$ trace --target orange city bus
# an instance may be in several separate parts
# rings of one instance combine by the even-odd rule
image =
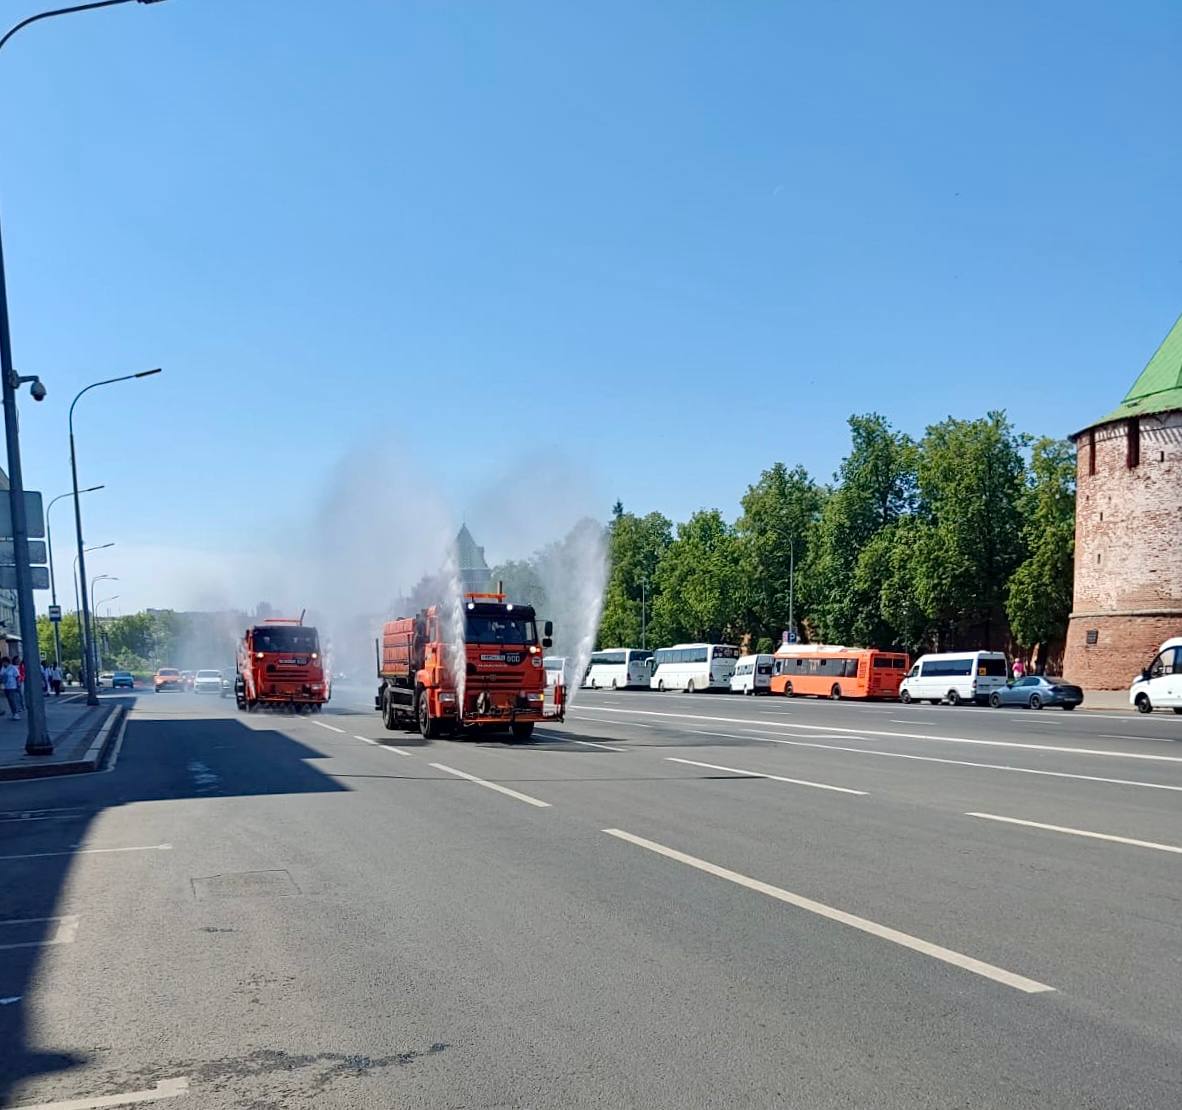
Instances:
[[[850,698],[897,698],[900,685],[908,670],[909,658],[906,654],[868,649],[825,647],[813,651],[806,647],[783,645],[776,654],[770,693],[789,696],[808,695],[833,699]]]

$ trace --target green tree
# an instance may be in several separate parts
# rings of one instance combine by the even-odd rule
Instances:
[[[1024,438],[1015,433],[1003,412],[991,412],[984,418],[968,421],[950,418],[928,428],[920,447],[918,474],[921,518],[931,523],[917,573],[921,575],[918,589],[944,647],[963,641],[991,645],[999,640],[1004,627],[1006,583],[1024,557],[1021,506],[1025,485]]]
[[[824,494],[802,466],[791,469],[779,462],[761,473],[759,481],[749,487],[741,500],[743,511],[736,525],[744,624],[757,643],[779,641],[781,631],[789,628],[790,585],[795,577],[792,601],[794,614],[798,617],[805,613],[812,599],[809,560]]]
[[[896,641],[895,631],[882,617],[881,583],[868,573],[868,565],[857,571],[864,550],[878,534],[915,510],[918,452],[913,439],[895,430],[879,414],[850,417],[851,449],[838,470],[835,489],[824,501],[807,572],[813,594],[811,617],[816,635],[823,640],[885,646]],[[880,563],[883,553],[880,546],[867,559]]]
[[[741,633],[742,604],[739,587],[740,577],[737,535],[716,509],[696,512],[686,523],[678,527],[677,537],[664,554],[656,571],[657,590],[653,603],[653,616],[650,643],[670,643],[685,640],[715,642],[737,639]]]
[[[537,568],[532,560],[511,561],[493,567],[491,573],[492,582],[502,582],[508,601],[533,606],[539,615],[545,614],[548,610],[549,601]]]
[[[1076,459],[1074,446],[1068,441],[1043,437],[1034,443],[1031,454],[1030,477],[1020,499],[1023,538],[1028,554],[1009,579],[1006,596],[1006,611],[1014,639],[1025,649],[1061,639],[1065,634],[1073,596]]]
[[[624,511],[617,505],[621,511],[615,514],[608,531],[609,574],[597,642],[602,646],[636,646],[642,643],[642,602],[646,611],[643,615],[651,622],[655,597],[660,588],[656,570],[672,542],[672,523],[656,511],[641,517]],[[645,639],[652,644],[652,637],[645,635]]]

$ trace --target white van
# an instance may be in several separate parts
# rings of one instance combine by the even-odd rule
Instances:
[[[900,684],[899,697],[903,703],[927,700],[936,705],[947,699],[949,704],[956,705],[964,701],[974,701],[979,704],[988,704],[992,692],[1007,685],[1009,670],[1006,656],[998,652],[974,652],[930,654],[920,657]]]
[[[738,660],[730,680],[731,693],[756,694],[770,691],[770,682],[774,667],[775,657],[769,654],[742,655]]]
[[[651,671],[651,660],[653,651],[623,648],[597,651],[592,654],[582,685],[594,689],[626,689],[630,687],[648,687]]]
[[[1175,714],[1182,714],[1182,637],[1174,637],[1164,642],[1153,660],[1133,682],[1130,689],[1130,703],[1143,713],[1150,713],[1155,707],[1172,708]]]

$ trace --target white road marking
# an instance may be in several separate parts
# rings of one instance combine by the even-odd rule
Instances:
[[[1168,852],[1182,855],[1182,847],[1153,842],[1044,823],[979,812],[968,812],[967,816],[1078,836]]]
[[[1182,792],[1182,786],[1102,777],[1013,766],[973,762],[946,758],[885,751],[873,749],[848,747],[805,741],[796,741],[750,734],[736,734],[709,732],[694,730],[694,734],[743,739],[755,739],[776,744],[928,762],[950,765],[1024,773],[1043,776]]]
[[[346,730],[337,727],[318,720],[313,720],[310,722],[322,728],[340,734],[344,734]]]
[[[438,763],[431,763],[430,766],[445,772],[472,782],[516,799],[539,808],[550,808],[549,803],[500,785],[477,777],[449,766]]]
[[[621,830],[608,828],[602,831],[612,836],[788,904],[923,954],[1026,993],[1050,992],[1055,988],[936,944],[805,897]]]
[[[545,738],[613,752],[624,752],[628,749],[621,748],[599,743],[576,739],[560,733],[547,732],[542,734]]]
[[[0,944],[0,950],[8,950],[20,948],[50,946],[74,943],[76,937],[79,919],[78,915],[61,915],[52,917],[29,919],[19,919],[0,921],[0,927],[18,925],[27,925],[57,922],[55,932],[51,939],[36,941]]]
[[[665,757],[667,761],[671,761],[694,766],[727,772],[748,777],[770,780],[826,790],[860,796],[866,796],[868,792],[805,780],[790,778],[772,774],[744,770],[676,757]]]
[[[153,1089],[113,1095],[68,1100],[37,1104],[27,1104],[15,1110],[98,1110],[105,1107],[116,1107],[151,1102],[183,1095],[189,1092],[189,1081],[187,1076],[159,1081]]]
[[[370,738],[354,734],[354,738],[369,744],[400,755],[409,756],[411,753],[391,745],[387,745],[377,740]]]
[[[587,721],[592,721],[598,723],[604,723],[597,718],[589,717],[576,714],[567,714],[571,719],[575,719]],[[629,722],[629,727],[654,728],[655,726],[650,725],[639,722]]]
[[[1104,738],[1112,738],[1130,740],[1149,740],[1159,742],[1176,743],[1178,738],[1153,736],[1137,736],[1121,734],[1096,734]]]
[[[875,730],[862,728],[850,729],[826,725],[795,724],[746,718],[735,718],[636,710],[617,710],[605,707],[596,707],[595,712],[614,713],[629,713],[717,723],[735,724],[751,728],[782,728],[824,733],[864,735],[915,740],[1013,748],[1073,754],[1177,763],[1182,763],[1182,756],[1174,756],[1051,745],[1034,744],[1010,741],[992,740]]]
[[[135,846],[112,848],[79,848],[69,851],[38,853],[0,856],[0,861],[71,856],[79,854],[90,854],[115,853],[156,850],[160,851],[171,850],[173,846],[169,844],[156,844],[158,845]]]

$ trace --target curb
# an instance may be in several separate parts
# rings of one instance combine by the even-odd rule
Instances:
[[[127,718],[127,705],[118,704],[112,706],[98,727],[95,738],[81,759],[41,764],[30,764],[0,768],[0,781],[15,781],[64,775],[94,772],[102,765],[120,730],[117,726]]]

